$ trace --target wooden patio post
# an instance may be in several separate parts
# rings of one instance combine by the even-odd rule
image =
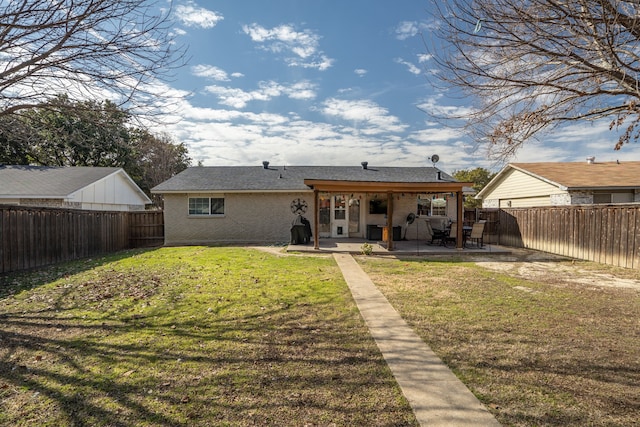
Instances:
[[[394,251],[393,242],[393,193],[388,191],[387,196],[387,225],[386,223],[387,231],[387,251]]]
[[[314,249],[319,250],[319,208],[320,210],[319,201],[319,191],[316,189],[314,189]]]
[[[456,247],[458,249],[463,249],[463,226],[464,212],[463,199],[464,199],[462,191],[456,192],[457,210],[457,220],[458,228],[457,226]]]

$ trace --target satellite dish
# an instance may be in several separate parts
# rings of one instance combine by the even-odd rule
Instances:
[[[436,163],[439,161],[439,156],[436,154],[435,154],[431,156],[430,159],[434,165]]]

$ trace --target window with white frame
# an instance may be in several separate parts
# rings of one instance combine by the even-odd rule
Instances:
[[[189,215],[198,216],[219,216],[224,215],[224,198],[218,197],[213,198],[203,197],[190,197],[188,200],[188,211]]]
[[[423,216],[442,216],[446,215],[446,206],[447,202],[445,198],[428,198],[422,199],[418,198],[417,211],[418,215]]]

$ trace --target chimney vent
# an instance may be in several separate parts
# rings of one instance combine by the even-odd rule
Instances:
[[[590,164],[594,164],[595,162],[595,156],[590,156],[586,158],[587,163]]]
[[[264,161],[262,162],[263,166],[264,169],[268,169],[269,167],[269,163],[268,161]]]
[[[361,162],[361,164],[362,168],[366,170],[367,168],[368,170],[368,162],[364,161],[366,162]]]
[[[438,181],[442,180],[441,171],[437,171],[437,179]]]

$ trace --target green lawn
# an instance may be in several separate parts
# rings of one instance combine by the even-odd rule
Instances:
[[[23,274],[0,276],[0,426],[249,426],[260,425],[331,426],[415,426],[417,422],[367,331],[333,258],[324,256],[278,255],[250,249],[190,247],[126,252]],[[631,426],[640,418],[640,294],[638,290],[572,283],[578,274],[591,274],[596,282],[611,274],[638,281],[640,273],[588,263],[558,262],[544,273],[529,278],[486,268],[464,260],[389,259],[359,256],[358,261],[399,312],[505,426]]]
[[[157,426],[284,425],[391,426],[416,425],[416,421],[370,335],[332,258],[273,255],[251,249],[188,247],[129,252],[98,259],[81,261],[34,272],[0,277],[0,426]]]
[[[636,280],[640,279],[640,272],[584,262],[562,261],[551,263],[547,271],[527,278],[488,269],[465,260],[383,259],[372,257],[359,257],[360,264],[404,318],[472,391],[480,398],[501,423],[512,426],[639,426],[640,414],[640,292],[636,289],[599,286],[611,275]],[[572,281],[584,275],[590,277],[586,285]],[[531,263],[522,263],[522,269],[529,267]]]

